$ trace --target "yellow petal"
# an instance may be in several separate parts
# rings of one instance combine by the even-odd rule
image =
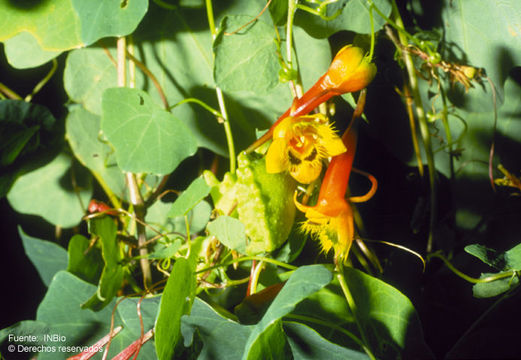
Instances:
[[[290,174],[294,179],[303,184],[308,184],[317,179],[321,172],[322,166],[320,162],[314,164],[314,165],[310,162],[306,161],[302,161],[300,164],[295,166],[290,169]]]
[[[273,139],[285,138],[288,131],[291,131],[291,127],[295,121],[296,119],[292,117],[287,117],[278,124],[274,129],[273,135]]]
[[[286,142],[282,139],[274,139],[267,152],[266,157],[266,171],[271,174],[278,173],[287,170],[288,166],[286,148]]]
[[[317,134],[321,140],[320,139],[320,143],[325,149],[327,153],[322,155],[326,157],[338,155],[346,151],[346,147],[341,139],[336,133],[331,126],[327,125],[321,125],[317,127]]]
[[[335,138],[329,140],[324,143],[324,147],[325,147],[328,154],[328,156],[336,156],[343,153],[347,150],[343,142],[339,137],[335,137]]]

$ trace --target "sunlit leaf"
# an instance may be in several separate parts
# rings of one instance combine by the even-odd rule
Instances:
[[[273,28],[261,21],[256,21],[236,34],[228,36],[224,33],[232,31],[253,18],[244,16],[231,16],[223,19],[220,32],[214,43],[215,59],[215,66],[214,75],[217,85],[225,91],[235,91],[246,90],[258,93],[265,93],[275,87],[278,83],[278,72],[280,68],[277,57],[277,48],[274,39]]]
[[[62,51],[91,44],[101,38],[109,36],[124,36],[134,31],[136,27],[147,11],[148,1],[144,0],[129,1],[124,3],[119,1],[94,1],[84,2],[80,0],[58,0],[50,2],[36,3],[27,2],[23,3],[12,3],[6,0],[0,3],[0,18],[7,19],[0,30],[0,41],[10,40],[9,46],[11,50],[18,46],[18,51],[9,51],[7,54],[12,65],[20,68],[39,65],[49,60],[52,55],[56,56]],[[25,59],[31,56],[37,42],[40,50],[36,52],[38,61],[34,58],[29,61]],[[31,45],[23,51],[25,43]],[[31,35],[35,40],[27,39]],[[25,34],[22,36],[15,36],[19,34]]]
[[[216,219],[208,224],[208,230],[210,234],[214,236],[223,244],[229,248],[243,254],[246,252],[246,234],[244,225],[237,219],[227,216],[220,216]]]
[[[116,64],[112,62],[106,52],[99,48],[88,48],[71,51],[67,56],[63,79],[65,89],[70,98],[75,102],[82,104],[85,109],[94,114],[101,115],[102,111],[101,106],[101,95],[105,89],[116,86],[117,82],[117,75]],[[114,51],[111,56],[115,57]]]
[[[156,174],[167,174],[173,171],[185,158],[194,154],[197,147],[194,139],[191,133],[181,121],[155,103],[145,91],[127,88],[111,88],[104,91],[102,105],[103,113],[101,121],[101,128],[115,149],[118,164],[122,170],[136,173],[145,172]]]
[[[199,177],[193,181],[185,191],[183,191],[173,204],[168,214],[169,217],[176,217],[185,215],[204,198],[208,195],[210,191],[210,187],[206,183],[203,177]]]

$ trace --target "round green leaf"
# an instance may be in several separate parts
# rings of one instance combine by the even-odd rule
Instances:
[[[12,207],[19,212],[41,216],[50,223],[66,228],[75,226],[81,221],[92,193],[92,189],[89,177],[83,178],[74,173],[77,182],[82,183],[89,179],[88,183],[74,190],[70,171],[73,160],[65,154],[61,154],[45,166],[22,176],[16,181],[7,196]]]
[[[85,109],[94,114],[101,115],[101,95],[106,88],[114,87],[117,83],[117,73],[115,64],[111,61],[105,52],[99,48],[88,48],[71,51],[67,57],[64,73],[64,86],[67,93],[72,100],[83,105]]]
[[[147,11],[148,5],[148,0],[118,1],[111,1],[95,0],[91,1],[73,0],[63,0],[45,1],[37,4],[33,3],[21,3],[13,4],[8,0],[1,0],[0,5],[0,18],[6,19],[0,30],[0,41],[9,41],[8,61],[14,66],[20,68],[36,66],[42,64],[63,51],[91,44],[101,38],[109,36],[123,36],[133,32]],[[40,49],[33,56],[36,46]]]
[[[137,173],[146,172],[160,175],[167,174],[173,171],[183,159],[194,154],[197,149],[195,140],[191,133],[181,121],[168,112],[160,108],[151,98],[148,94],[143,91],[129,88],[112,88],[106,90],[103,95],[101,128],[115,149],[117,161],[122,170]]]
[[[258,20],[235,34],[227,36],[224,32],[231,32],[253,19],[248,16],[229,16],[222,20],[219,33],[214,43],[215,61],[214,75],[217,85],[225,91],[237,91],[246,90],[256,93],[265,93],[274,88],[278,83],[278,72],[280,68],[277,57],[277,47],[275,42],[273,28],[263,22]]]

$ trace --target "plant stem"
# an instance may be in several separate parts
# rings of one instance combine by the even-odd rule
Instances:
[[[395,45],[402,55],[408,74],[410,88],[414,102],[425,152],[429,174],[430,196],[430,209],[429,232],[426,249],[427,253],[432,252],[433,232],[437,213],[436,194],[436,172],[428,124],[425,113],[418,85],[418,81],[415,67],[410,53],[404,50],[408,45],[407,37],[405,30],[397,32],[400,43]],[[395,1],[392,2],[395,23],[398,28],[405,29],[404,24]]]
[[[255,260],[259,260],[264,262],[271,263],[280,267],[286,268],[290,270],[296,270],[297,268],[296,266],[290,265],[277,260],[260,256],[245,256],[227,262],[212,266],[196,271],[196,274],[203,273],[217,268],[224,267],[237,263],[247,261]]]
[[[156,77],[153,74],[143,63],[136,58],[129,52],[127,52],[127,55],[132,62],[134,64],[150,79],[156,88],[163,103],[164,108],[169,112],[170,108],[168,101],[164,92]]]
[[[196,98],[185,98],[179,102],[171,106],[170,105],[170,110],[180,105],[187,103],[195,103],[199,105],[211,113],[216,117],[219,118],[223,118],[224,116],[218,111],[202,101]]]
[[[455,268],[452,264],[446,257],[441,254],[437,253],[433,253],[428,257],[436,257],[442,260],[445,264],[454,274],[467,281],[474,284],[481,283],[486,283],[518,275],[516,271],[512,270],[507,272],[500,273],[482,278],[474,278],[467,275]]]
[[[129,195],[130,201],[134,208],[134,213],[137,219],[142,220],[137,222],[138,246],[139,246],[140,264],[143,275],[144,288],[147,290],[152,282],[152,277],[150,265],[148,258],[148,251],[146,246],[142,246],[146,243],[146,230],[141,221],[144,221],[146,210],[137,182],[135,174],[131,173],[126,173],[126,176],[129,189]]]
[[[258,282],[264,263],[265,262],[261,261],[256,265],[253,275],[250,280],[250,288],[249,295],[255,294],[257,292],[257,288]]]
[[[146,235],[145,226],[141,223],[144,221],[146,210],[137,182],[135,174],[128,172],[126,175],[127,182],[129,189],[129,195],[130,201],[134,208],[134,212],[137,219],[141,220],[137,224],[139,255],[144,257],[140,259],[140,264],[143,274],[143,280],[145,289],[147,290],[152,281],[151,270],[147,257],[148,252],[145,246],[141,246],[146,242]],[[119,87],[126,87],[126,40],[124,36],[117,39],[117,81]]]
[[[423,163],[419,144],[417,134],[416,123],[414,117],[412,106],[413,102],[409,87],[406,83],[406,79],[404,79],[404,94],[406,105],[407,112],[409,120],[409,123],[411,131],[411,136],[414,150],[417,161],[417,165],[420,177],[423,177],[424,173]]]
[[[290,73],[291,73],[294,68],[293,65],[293,59],[292,55],[293,49],[293,28],[294,16],[297,8],[298,0],[288,0],[288,11],[286,27],[286,53],[287,63]],[[299,98],[302,96],[303,92],[302,86],[294,81],[290,79],[289,83],[294,97]]]
[[[37,84],[31,93],[25,97],[24,101],[29,102],[32,100],[33,96],[37,94],[45,84],[49,81],[56,71],[58,66],[58,63],[56,59],[52,59],[52,66],[50,70],[44,78],[39,82]]]
[[[233,174],[236,170],[236,156],[234,143],[233,136],[230,125],[222,91],[217,85],[216,88],[216,93],[219,105],[220,113],[224,116],[220,120],[222,121],[226,136],[229,155],[229,160],[230,172]],[[212,37],[212,42],[214,41],[217,35],[215,24],[212,1],[210,0],[205,0],[207,12],[207,16],[210,30]]]
[[[454,166],[453,145],[453,141],[449,123],[448,120],[448,109],[445,91],[441,82],[439,82],[440,93],[442,101],[442,114],[441,118],[445,133],[446,133],[447,143],[449,151],[450,171],[450,178],[454,180]]]
[[[8,87],[2,83],[0,83],[0,93],[2,93],[7,97],[14,100],[22,100],[21,96],[16,93],[16,92],[12,90]]]
[[[364,350],[370,358],[375,360],[376,358],[372,353],[368,346],[369,344],[366,338],[364,330],[358,317],[357,306],[355,301],[350,291],[345,279],[343,266],[340,260],[336,266],[336,275],[338,280],[347,302],[348,306],[358,328],[362,341],[365,345]]]

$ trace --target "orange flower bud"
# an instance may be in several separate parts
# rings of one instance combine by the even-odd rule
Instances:
[[[300,98],[296,98],[291,106],[271,127],[265,134],[251,145],[246,151],[251,151],[265,142],[272,136],[274,128],[283,120],[289,116],[296,117],[306,115],[322,103],[330,99],[331,97],[341,95],[345,93],[358,91],[368,86],[376,74],[376,66],[365,57],[362,49],[348,45],[340,50],[333,60],[327,72]]]

